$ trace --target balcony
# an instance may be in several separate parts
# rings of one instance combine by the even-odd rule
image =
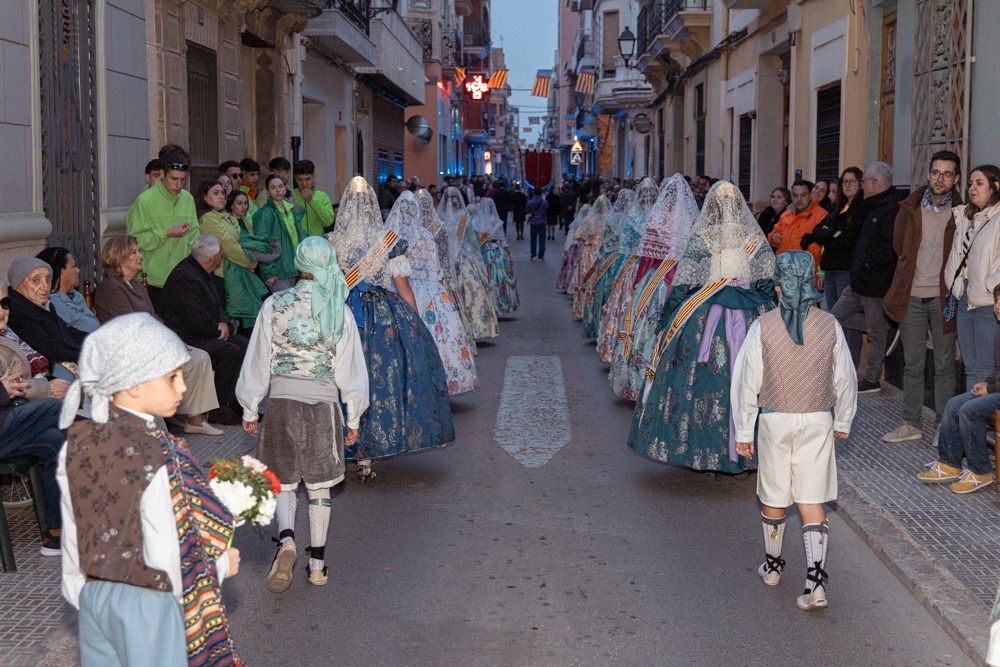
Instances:
[[[655,0],[651,4],[644,7],[640,12],[638,17],[637,52],[640,56],[639,68],[644,71],[654,60],[661,59],[669,55],[668,51],[680,51],[693,60],[709,50],[710,32],[712,17],[712,0]]]
[[[369,32],[369,18],[371,15],[372,0],[328,0],[325,7],[329,10],[337,10],[341,12],[343,16],[367,35]]]
[[[726,9],[736,10],[745,9],[758,9],[762,10],[766,9],[773,4],[775,4],[776,0],[725,0]]]
[[[376,85],[399,99],[406,105],[415,105],[424,103],[424,79],[423,49],[421,44],[409,29],[402,18],[395,12],[381,14],[371,21],[371,39],[374,44],[376,53],[375,66],[355,68],[358,73],[369,75]]]
[[[371,67],[377,62],[377,53],[375,45],[368,37],[369,25],[366,15],[362,16],[363,21],[359,21],[359,15],[355,13],[361,5],[369,5],[368,0],[361,2],[349,2],[345,0],[330,1],[327,8],[317,17],[309,20],[303,32],[315,44],[332,55],[355,67]]]
[[[463,45],[465,54],[477,59],[484,59],[489,55],[490,41],[489,29],[482,21],[470,21],[466,20],[463,24]]]
[[[572,71],[577,74],[584,69],[594,69],[597,65],[595,54],[595,45],[592,36],[581,31],[577,33],[575,47],[575,58],[573,64]]]
[[[594,104],[602,109],[602,113],[614,112],[623,109],[646,106],[650,104],[654,96],[654,90],[643,74],[633,67],[626,67],[623,59],[616,55],[613,60],[614,72],[613,77],[603,77],[598,80],[595,90]]]

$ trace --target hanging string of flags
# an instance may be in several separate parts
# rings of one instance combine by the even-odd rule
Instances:
[[[466,77],[466,69],[463,67],[455,67],[454,70],[456,82],[456,85],[461,86],[464,81]]]
[[[583,71],[578,76],[575,89],[575,92],[587,95],[591,95],[593,94],[596,81],[596,75],[592,72]]]
[[[544,70],[538,70],[533,88],[532,89],[531,95],[545,98],[549,97],[551,82],[553,71],[549,69]]]
[[[491,89],[503,88],[506,83],[508,77],[509,71],[508,69],[498,69],[493,73],[489,79],[488,84]]]

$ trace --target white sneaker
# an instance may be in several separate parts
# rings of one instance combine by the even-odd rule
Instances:
[[[907,423],[903,423],[902,425],[882,437],[882,441],[888,443],[895,443],[914,440],[918,440],[922,438],[922,434],[920,430]]]
[[[276,593],[284,592],[290,587],[293,574],[294,564],[297,557],[297,549],[293,539],[287,539],[279,546],[267,578],[267,586],[270,591]]]
[[[780,583],[781,573],[780,569],[769,569],[766,562],[760,565],[758,569],[758,574],[766,585],[771,586],[776,586]]]
[[[214,427],[206,421],[200,424],[196,424],[189,422],[183,422],[183,429],[186,434],[197,434],[209,436],[218,436],[223,435],[224,431]]]
[[[798,596],[796,602],[799,609],[806,611],[816,609],[826,608],[828,605],[824,587],[818,586],[812,593],[808,593]]]

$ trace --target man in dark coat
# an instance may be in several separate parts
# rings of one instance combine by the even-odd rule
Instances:
[[[883,298],[891,285],[896,266],[897,258],[893,245],[893,231],[898,208],[898,194],[892,183],[893,172],[889,165],[880,161],[869,164],[865,169],[863,180],[865,215],[862,221],[858,241],[854,252],[849,285],[831,311],[844,328],[853,329],[866,333],[869,339],[868,351],[859,371],[859,393],[871,393],[880,391],[881,372],[887,344],[888,322],[883,311]],[[860,350],[852,350],[852,356],[857,364]]]
[[[190,256],[183,260],[171,271],[163,288],[163,320],[187,345],[200,348],[209,354],[215,375],[216,392],[221,405],[237,413],[242,411],[235,397],[235,388],[249,340],[235,332],[234,324],[226,317],[224,292],[213,272],[222,261],[222,247],[214,236],[202,235],[195,240]]]
[[[559,204],[560,218],[560,227],[566,234],[575,214],[577,196],[575,183],[570,180],[566,180],[560,190],[560,200]]]
[[[511,193],[506,187],[504,181],[499,181],[496,186],[496,190],[493,197],[498,215],[503,222],[504,235],[506,235],[507,231],[507,218],[512,206]]]
[[[951,208],[962,203],[958,188],[960,177],[960,158],[951,151],[940,151],[931,157],[928,174],[928,185],[919,188],[900,204],[894,227],[894,249],[899,258],[891,285],[884,299],[884,310],[891,320],[898,322],[904,358],[903,385],[903,424],[883,437],[883,441],[891,443],[921,439],[921,413],[925,389],[926,341],[929,330],[933,345],[935,410],[939,422],[948,402],[956,392],[956,322],[945,322],[942,316],[947,294],[946,283],[950,283],[952,276],[944,276],[943,271],[955,234],[955,221]]]
[[[517,240],[524,240],[524,224],[526,217],[526,208],[528,200],[522,186],[519,183],[511,195],[511,209],[514,215],[515,227],[517,231]]]

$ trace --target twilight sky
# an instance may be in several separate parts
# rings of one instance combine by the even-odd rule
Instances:
[[[531,127],[534,131],[520,134],[531,146],[537,138],[541,124],[532,126],[528,124],[529,115],[542,116],[546,111],[547,99],[531,96],[530,91],[538,69],[553,69],[557,43],[558,3],[565,0],[493,0],[491,7],[492,13],[492,41],[494,47],[502,47],[505,52],[506,63],[509,70],[508,83],[512,89],[510,104],[521,108],[520,127]]]

